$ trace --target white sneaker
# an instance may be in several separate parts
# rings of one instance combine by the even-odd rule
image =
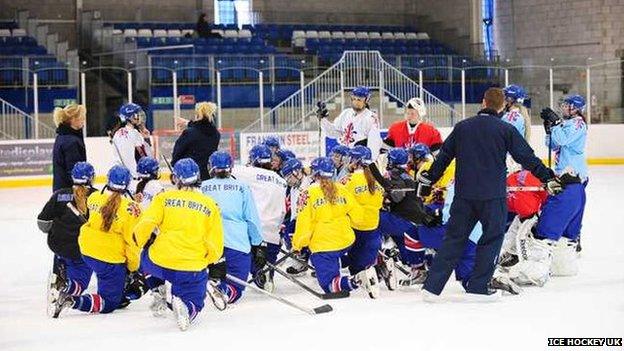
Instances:
[[[377,275],[373,267],[369,267],[369,268],[356,274],[355,277],[356,282],[358,282],[358,285],[363,286],[368,293],[370,297],[374,299],[380,297],[380,289],[378,280]]]
[[[487,294],[465,293],[465,302],[483,303],[487,303],[496,302],[500,299],[502,295],[502,291],[498,290],[494,290],[489,294]]]
[[[152,312],[153,316],[158,317],[164,317],[168,309],[166,299],[166,287],[164,284],[153,290],[152,290],[151,294],[153,298],[153,302],[151,303],[149,308]]]
[[[186,331],[190,326],[190,321],[189,312],[187,306],[179,297],[175,296],[172,299],[172,306],[174,314],[176,318],[177,324],[181,331]]]
[[[442,302],[442,297],[431,292],[423,288],[422,290],[421,288],[421,295],[424,302],[431,303],[438,303]]]

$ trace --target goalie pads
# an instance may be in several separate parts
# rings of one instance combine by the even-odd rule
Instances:
[[[531,234],[524,238],[518,237],[517,244],[517,248],[519,255],[519,263],[509,268],[509,277],[516,283],[524,285],[530,285],[543,286],[548,280],[550,276],[550,271],[555,243],[554,241],[546,239],[541,240],[535,239]]]
[[[578,256],[576,250],[577,242],[564,237],[563,237],[557,242],[553,252],[553,259],[551,269],[552,276],[575,276],[578,272],[578,261],[577,263]]]

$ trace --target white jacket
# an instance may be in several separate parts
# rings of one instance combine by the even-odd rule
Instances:
[[[379,122],[376,114],[368,109],[364,109],[358,115],[351,107],[342,111],[340,115],[332,122],[328,121],[326,117],[321,120],[321,126],[323,131],[328,137],[337,139],[340,144],[350,147],[354,147],[359,142],[366,140],[366,146],[370,148],[372,153],[372,159],[376,160],[379,154],[380,149],[382,145],[382,141],[379,129]]]
[[[142,134],[132,125],[129,122],[127,125],[117,130],[112,139],[114,151],[113,151],[117,160],[117,164],[128,168],[134,178],[138,177],[137,176],[136,168],[138,159],[135,155],[141,155],[139,158],[146,155],[150,157],[154,155],[152,147],[146,142]]]

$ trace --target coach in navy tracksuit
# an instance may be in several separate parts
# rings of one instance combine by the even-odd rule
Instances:
[[[561,189],[559,181],[551,170],[544,166],[524,139],[514,127],[499,118],[504,106],[504,95],[501,89],[491,88],[486,91],[483,101],[483,109],[475,116],[464,120],[456,124],[452,132],[444,143],[438,156],[428,172],[423,172],[419,178],[419,195],[425,195],[429,184],[435,184],[451,161],[456,157],[455,197],[450,210],[450,217],[441,247],[436,256],[423,287],[423,296],[426,300],[432,294],[439,295],[462,254],[474,226],[479,220],[483,227],[483,234],[478,243],[474,270],[471,277],[464,285],[467,293],[491,295],[488,284],[493,274],[504,236],[505,224],[507,216],[506,193],[506,154],[510,153],[513,159],[540,179],[554,193]]]

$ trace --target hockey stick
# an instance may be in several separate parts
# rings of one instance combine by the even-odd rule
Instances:
[[[291,252],[287,251],[280,247],[280,252],[282,252],[285,256],[282,257],[289,257],[298,262],[305,265],[306,267],[312,271],[315,271],[315,268],[308,263],[307,260],[303,261],[305,260],[299,258],[295,256],[293,252]]]
[[[236,283],[244,286],[267,296],[282,303],[311,315],[313,315],[331,312],[334,309],[328,304],[313,308],[308,308],[295,303],[285,298],[275,294],[266,291],[257,287],[256,286],[229,274],[226,274],[227,279]]]
[[[120,162],[125,168],[129,169],[125,164],[122,157],[121,158],[121,154],[118,148],[113,139],[113,135],[112,135],[111,131],[107,131],[107,136],[108,134],[110,144],[113,145],[114,148],[116,152]]]
[[[395,268],[396,267],[404,274],[409,276],[411,272],[406,269],[400,264],[395,264]],[[384,258],[389,259],[393,259],[393,258],[386,255],[383,251],[379,250],[378,253]]]
[[[87,221],[86,219],[71,202],[67,202],[66,205],[72,212],[74,215],[80,219],[82,223],[86,223]]]
[[[170,171],[172,174],[173,172],[173,170],[171,165],[169,161],[164,154],[160,154],[160,155],[164,161],[166,165]]]
[[[343,291],[331,293],[320,293],[305,284],[291,275],[283,271],[279,268],[267,262],[267,266],[268,266],[276,272],[283,276],[306,291],[315,296],[319,298],[324,300],[329,299],[337,299],[349,297],[350,295],[348,291]]]
[[[509,192],[518,191],[536,192],[539,191],[545,191],[546,189],[544,187],[540,186],[509,186],[505,189]],[[397,189],[391,189],[390,192],[412,192],[416,191],[416,189],[410,188],[399,188]],[[446,187],[436,187],[436,189],[446,190]]]
[[[249,283],[255,282],[254,281],[254,276],[256,276],[259,274],[263,274],[268,271],[272,269],[271,268],[267,266],[265,266],[256,272],[248,282]],[[288,255],[287,255],[280,257],[274,264],[275,266],[279,265],[285,261],[291,256]]]

